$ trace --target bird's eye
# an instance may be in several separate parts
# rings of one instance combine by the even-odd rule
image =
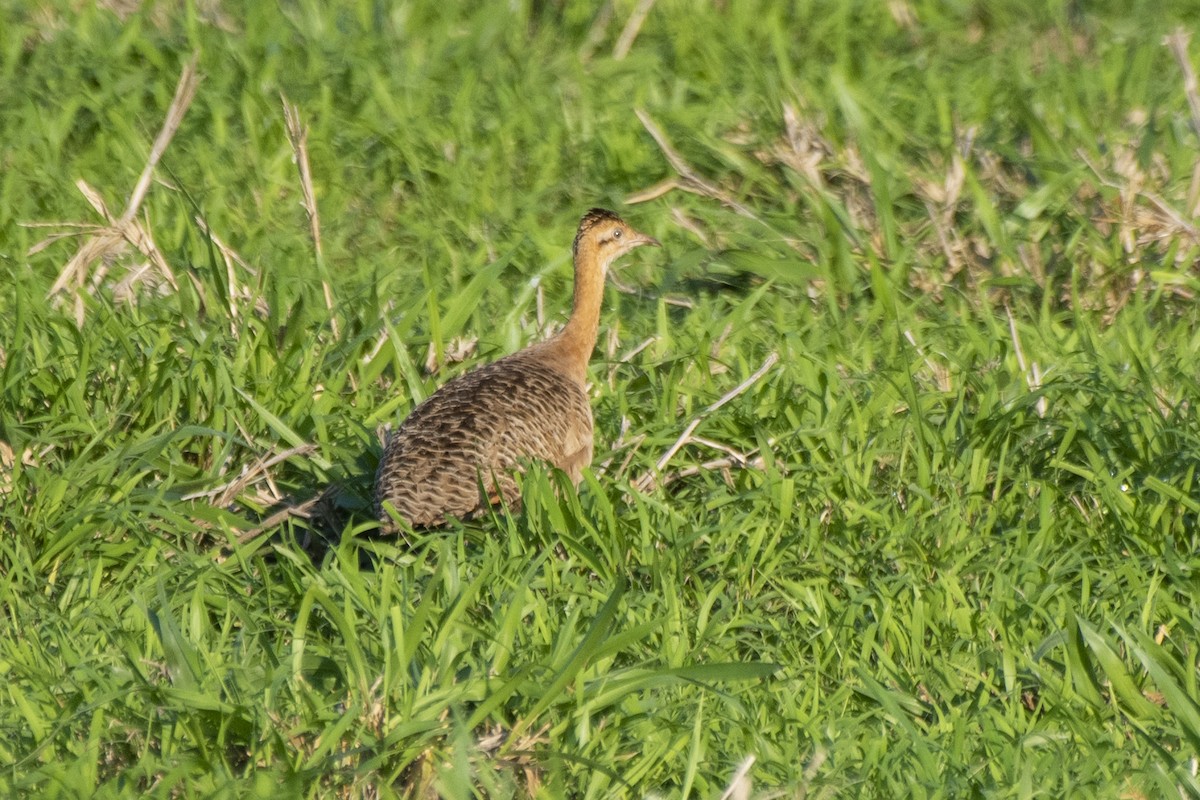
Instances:
[[[613,232],[613,237],[617,239],[621,238],[622,234],[622,230],[618,229]]]

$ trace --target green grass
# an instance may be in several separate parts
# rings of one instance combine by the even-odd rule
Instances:
[[[1200,598],[1200,324],[1194,177],[1197,149],[1181,73],[1162,36],[1200,21],[1191,4],[945,3],[836,4],[660,0],[622,60],[611,54],[635,2],[618,0],[606,27],[590,5],[558,2],[235,5],[159,2],[121,14],[85,3],[3,4],[0,72],[0,795],[41,797],[720,797],[748,756],[754,797],[1200,797]],[[628,259],[609,294],[593,369],[598,458],[577,495],[538,468],[524,479],[525,511],[397,540],[375,537],[367,506],[380,432],[451,375],[540,338],[570,303],[569,244],[581,212],[612,205],[666,246]],[[74,184],[82,178],[120,216],[193,52],[203,78],[137,215],[177,277],[174,288],[153,268],[125,287],[147,259],[128,248],[92,264],[81,289],[47,297],[60,270],[95,230],[30,224],[103,222]],[[305,122],[323,244],[315,254],[280,99],[285,94]],[[676,174],[634,111],[642,109],[713,192],[672,191],[634,206],[624,200]],[[701,422],[649,491],[634,488],[693,420],[776,353],[780,362]],[[465,363],[447,359],[459,337],[479,341]],[[271,515],[324,494],[307,517]],[[736,454],[752,465],[687,469]],[[206,228],[244,260],[227,262]],[[59,230],[82,234],[34,247]]]

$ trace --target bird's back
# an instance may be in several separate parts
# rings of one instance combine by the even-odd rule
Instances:
[[[468,518],[501,499],[514,501],[518,490],[511,474],[525,459],[543,460],[566,471],[575,483],[591,460],[593,441],[592,417],[587,395],[576,382],[537,357],[537,348],[515,354],[454,379],[420,404],[389,438],[376,475],[376,511],[387,528],[392,520],[382,506],[387,502],[414,527],[438,525],[450,518]],[[480,497],[481,483],[487,493]]]

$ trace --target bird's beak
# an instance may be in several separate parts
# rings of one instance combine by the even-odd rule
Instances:
[[[656,247],[661,247],[661,243],[655,238],[645,234],[638,232],[635,241],[634,239],[636,245],[648,245]]]

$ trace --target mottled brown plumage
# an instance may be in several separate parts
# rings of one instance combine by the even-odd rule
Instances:
[[[612,261],[637,246],[659,242],[634,230],[611,211],[593,208],[582,218],[573,246],[575,281],[572,313],[564,329],[549,339],[451,380],[417,407],[388,440],[376,476],[375,507],[384,529],[394,529],[393,513],[413,527],[437,526],[450,518],[468,518],[496,502],[518,500],[513,472],[524,460],[542,460],[562,469],[576,485],[593,457],[593,423],[586,387],[587,363],[595,345],[605,276]]]

